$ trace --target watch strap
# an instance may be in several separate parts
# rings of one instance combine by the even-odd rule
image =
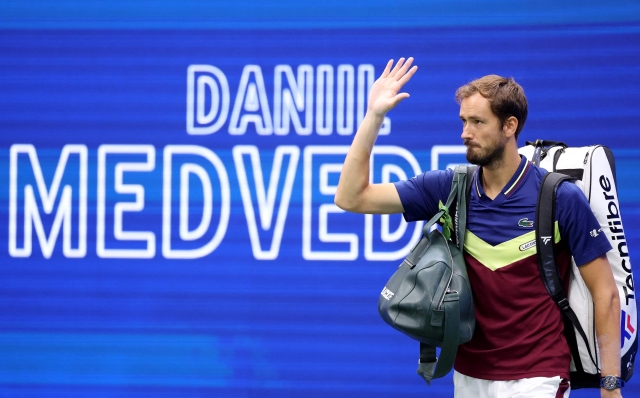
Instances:
[[[620,378],[616,376],[611,375],[609,376],[605,376],[601,377],[600,382],[600,387],[609,390],[613,390],[616,388],[620,388],[624,387],[625,381]],[[614,383],[615,380],[615,385]]]

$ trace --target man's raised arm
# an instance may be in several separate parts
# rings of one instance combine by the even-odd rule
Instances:
[[[412,67],[413,58],[401,58],[394,67],[393,60],[389,61],[380,78],[376,80],[370,91],[367,112],[355,136],[344,163],[334,201],[337,206],[344,210],[359,213],[393,214],[405,212],[396,189],[392,183],[374,184],[369,184],[370,158],[374,144],[387,112],[394,108],[400,101],[410,96],[405,92],[399,92],[405,83],[409,81],[417,69],[417,65]]]

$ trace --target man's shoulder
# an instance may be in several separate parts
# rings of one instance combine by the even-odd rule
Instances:
[[[444,170],[432,170],[423,172],[421,175],[431,178],[438,178],[444,180],[452,180],[455,172],[454,169],[448,168]]]
[[[561,182],[557,189],[556,193],[556,197],[557,201],[569,201],[574,200],[577,198],[586,198],[582,190],[576,183],[576,179],[569,179]],[[544,179],[545,175],[549,173],[547,170],[532,164],[532,173],[535,177],[536,187],[538,190],[541,189],[542,183]]]
[[[537,179],[538,183],[542,183],[541,182],[544,177],[548,172],[547,170],[536,165],[535,164],[531,163],[531,174]]]
[[[424,172],[416,176],[411,179],[418,183],[419,185],[430,188],[434,186],[443,187],[450,187],[453,180],[454,174],[454,170],[450,169],[444,170],[433,170]]]
[[[557,201],[567,202],[571,203],[571,201],[578,200],[586,200],[586,197],[584,193],[581,188],[577,185],[576,180],[571,179],[562,182],[559,186],[556,193],[556,197]]]
[[[427,220],[431,218],[438,210],[438,201],[445,201],[449,194],[454,173],[453,170],[440,170],[428,171],[406,180],[401,180],[394,183],[404,209],[404,216],[406,221]]]

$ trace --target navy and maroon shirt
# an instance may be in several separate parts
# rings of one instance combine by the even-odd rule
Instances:
[[[481,167],[477,169],[473,177],[465,237],[464,254],[473,294],[476,317],[476,326],[473,339],[459,347],[454,367],[460,373],[477,378],[491,380],[513,380],[532,377],[569,377],[570,352],[563,333],[564,328],[560,311],[544,287],[538,268],[534,226],[537,200],[542,179],[547,172],[522,157],[519,168],[497,197],[492,200],[486,196],[480,183]],[[580,188],[571,183],[563,183],[558,187],[557,196],[555,234],[556,261],[566,289],[568,288],[571,255],[579,267],[606,253],[611,247]],[[395,184],[405,211],[405,221],[429,220],[437,211],[439,201],[445,202],[449,195],[453,176],[453,170],[427,172],[405,181],[400,181]]]

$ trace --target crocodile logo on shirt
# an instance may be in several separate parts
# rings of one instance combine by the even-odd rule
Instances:
[[[527,219],[529,218],[523,218],[518,221],[518,226],[524,228],[533,228],[534,222],[529,220]]]

